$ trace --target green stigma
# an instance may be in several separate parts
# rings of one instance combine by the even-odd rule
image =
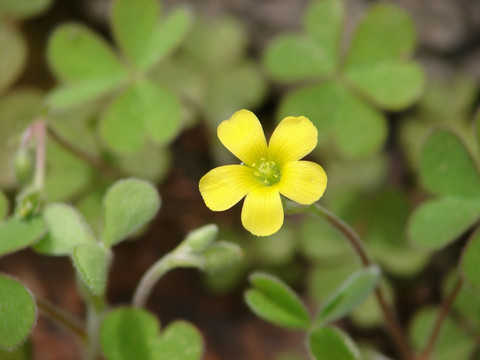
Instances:
[[[254,175],[260,179],[265,185],[270,186],[279,182],[281,178],[280,169],[278,165],[274,161],[268,160],[262,157],[259,162],[254,162],[251,166],[254,170]]]

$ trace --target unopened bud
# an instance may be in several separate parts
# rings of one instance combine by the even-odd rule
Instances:
[[[214,224],[208,224],[192,231],[188,234],[181,244],[178,246],[177,251],[188,253],[198,253],[202,252],[212,244],[216,237],[218,232],[218,227]]]
[[[243,252],[241,248],[236,244],[229,242],[219,241],[204,251],[205,263],[206,264],[205,269],[209,272],[213,272],[220,271],[224,269],[232,266],[239,262],[243,257]]]

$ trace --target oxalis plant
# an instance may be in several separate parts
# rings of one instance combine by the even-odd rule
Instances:
[[[408,13],[391,3],[378,3],[368,7],[351,34],[347,33],[346,2],[339,0],[314,0],[305,9],[301,30],[278,34],[265,47],[260,62],[248,58],[248,36],[241,19],[201,17],[188,8],[165,9],[156,0],[113,0],[108,15],[105,38],[82,23],[66,22],[53,29],[45,45],[47,65],[56,82],[49,92],[14,86],[27,63],[28,44],[22,33],[22,20],[49,10],[50,0],[0,0],[0,254],[1,258],[27,248],[38,256],[68,257],[72,265],[74,285],[86,312],[78,318],[28,287],[20,276],[0,272],[0,360],[36,359],[34,336],[39,315],[45,317],[78,341],[84,360],[192,360],[209,358],[209,340],[201,326],[179,318],[165,324],[160,315],[147,310],[151,292],[165,274],[176,268],[194,268],[206,275],[207,283],[217,282],[244,289],[244,309],[272,324],[293,332],[291,338],[305,340],[286,353],[267,354],[262,358],[278,360],[465,360],[478,358],[480,326],[480,268],[480,115],[471,115],[476,84],[469,82],[466,92],[434,87],[415,58],[416,30]],[[216,221],[181,234],[173,249],[152,263],[129,293],[131,299],[123,303],[108,300],[115,254],[124,241],[142,238],[161,210],[160,183],[169,170],[170,143],[185,129],[200,124],[192,133],[216,131],[219,139],[231,154],[223,150],[213,135],[207,142],[213,164],[200,164],[191,147],[181,158],[198,180],[197,200],[214,212],[225,211],[243,201],[238,228],[205,209]],[[409,162],[408,186],[388,183],[386,179],[392,172],[384,146],[389,128],[386,111],[402,111],[419,100],[421,104],[404,119],[398,114],[402,150]],[[289,85],[281,90],[278,110],[260,121],[253,112],[242,108],[259,105],[267,93],[266,76]],[[427,284],[435,299],[407,299],[404,294],[416,283]],[[374,342],[360,330],[374,328],[382,330]],[[276,118],[278,124],[268,137],[270,118]],[[423,96],[424,83],[432,85]]]

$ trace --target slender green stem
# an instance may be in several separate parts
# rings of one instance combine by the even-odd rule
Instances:
[[[135,291],[132,302],[133,306],[140,307],[144,307],[151,292],[156,283],[169,271],[175,268],[182,267],[204,268],[204,262],[202,258],[193,254],[186,254],[173,252],[160,259],[150,267],[148,271],[144,274]]]
[[[463,285],[463,279],[459,276],[452,290],[448,296],[443,303],[440,310],[428,340],[425,348],[419,356],[417,360],[429,360],[435,345],[438,338],[444,322],[451,308]]]
[[[58,144],[71,153],[75,156],[81,159],[95,168],[108,176],[116,179],[129,176],[128,174],[117,168],[112,166],[98,158],[92,156],[71,145],[70,143],[66,141],[60,136],[49,126],[48,131],[48,136]]]
[[[316,203],[309,206],[304,206],[288,201],[286,204],[286,210],[291,214],[299,214],[301,213],[313,215],[328,222],[347,239],[356,253],[359,257],[363,266],[367,267],[374,264],[367,252],[359,235],[346,223],[329,210]],[[375,290],[375,295],[382,311],[385,321],[396,347],[399,352],[405,360],[414,360],[415,357],[411,348],[408,343],[407,339],[392,309],[389,305],[381,288],[377,287]]]
[[[82,323],[80,321],[64,311],[53,304],[43,299],[36,297],[36,303],[40,311],[47,317],[51,320],[67,330],[74,335],[79,338],[82,343],[85,343],[87,339],[86,333]]]

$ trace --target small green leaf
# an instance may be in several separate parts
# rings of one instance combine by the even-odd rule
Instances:
[[[310,6],[306,10],[306,14],[304,20],[304,27],[307,33],[314,39],[321,50],[325,54],[324,57],[329,60],[330,64],[325,64],[333,68],[338,66],[339,61],[338,59],[345,13],[345,5],[343,0],[321,0],[312,2]]]
[[[328,297],[323,304],[315,322],[323,324],[335,321],[347,314],[363,301],[376,287],[380,274],[379,268],[375,266],[372,266],[366,269],[362,269],[358,270],[353,274],[338,287],[337,290]]]
[[[37,310],[35,305],[35,301],[30,291],[19,282],[7,276],[0,275],[0,309],[0,348],[7,350],[13,350],[23,343],[32,330],[34,326],[37,316]]]
[[[204,251],[205,261],[205,270],[212,273],[223,271],[234,266],[241,260],[243,256],[243,252],[240,246],[234,243],[230,242],[223,241],[219,241],[212,245]]]
[[[116,0],[113,4],[111,15],[111,20],[114,34],[117,42],[135,67],[140,68],[145,61],[145,57],[149,55],[148,52],[150,50],[146,45],[153,34],[158,20],[160,10],[159,3],[154,0]]]
[[[277,278],[266,274],[257,272],[250,275],[250,281],[254,287],[245,293],[245,300],[247,304],[254,313],[261,318],[272,323],[283,327],[305,329],[310,326],[310,317],[304,305],[298,296],[284,283]]]
[[[100,332],[100,342],[103,353],[108,360],[150,360],[155,359],[152,352],[154,343],[158,335],[159,329],[159,324],[157,318],[152,314],[144,310],[137,308],[119,308],[109,313],[102,324]]]
[[[8,200],[4,193],[0,190],[0,222],[8,213],[9,209],[9,205]]]
[[[477,228],[477,230],[472,236],[468,243],[463,252],[460,266],[462,278],[463,278],[469,287],[475,291],[475,293],[480,295],[480,232]]]
[[[408,234],[412,243],[426,249],[433,250],[438,250],[448,245],[455,240],[480,218],[480,199],[465,199],[450,197],[443,197],[441,198],[427,201],[418,207],[411,216],[408,226]]]
[[[329,327],[321,327],[310,333],[308,340],[308,345],[311,356],[316,360],[360,360],[360,353],[356,345],[350,337],[349,337],[343,332],[337,328]]]
[[[2,23],[0,26],[0,52],[2,55],[0,59],[0,92],[1,92],[12,84],[18,77],[22,71],[25,65],[27,56],[27,46],[23,37],[15,30],[7,25]]]
[[[159,360],[199,360],[202,358],[203,348],[203,342],[202,337],[198,330],[191,324],[185,321],[176,321],[167,326],[166,328],[162,333],[160,339],[155,342],[152,359]]]
[[[43,212],[44,219],[47,225],[48,231],[47,235],[33,248],[39,252],[51,255],[70,255],[76,246],[84,244],[95,244],[96,241],[89,227],[85,222],[82,216],[72,206],[60,203],[54,203],[47,206]]]
[[[288,82],[291,81],[310,79],[324,75],[331,74],[334,70],[335,64],[332,58],[334,54],[327,53],[312,39],[304,35],[290,34],[282,34],[271,42],[266,50],[263,59],[264,66],[275,80]]]
[[[75,267],[86,285],[94,295],[98,295],[99,296],[104,294],[107,282],[107,276],[111,254],[102,246],[98,244],[84,244],[76,247],[73,251],[72,257]]]
[[[347,67],[360,66],[396,59],[401,59],[410,55],[413,51],[416,45],[416,34],[413,22],[409,15],[396,5],[388,3],[380,3],[371,7],[369,11],[360,23],[354,35],[350,51],[347,57]]]
[[[171,141],[179,132],[181,116],[181,106],[178,98],[168,90],[147,81],[142,81],[134,84],[115,100],[105,114],[101,124],[101,132],[106,143],[114,152],[131,154],[140,151],[143,147],[147,136],[158,144],[165,144]]]
[[[54,74],[63,81],[70,82],[88,82],[94,79],[102,79],[106,82],[110,82],[112,88],[121,83],[126,77],[126,71],[112,50],[106,42],[86,27],[78,24],[71,23],[63,25],[56,29],[49,39],[47,51],[47,59],[50,67]],[[110,90],[104,89],[104,92]]]
[[[45,224],[41,216],[36,216],[25,219],[19,219],[11,217],[0,223],[0,256],[11,253],[34,244],[37,241],[44,235],[46,229]]]
[[[15,19],[19,19],[31,17],[39,14],[45,11],[51,4],[53,0],[0,0],[0,14],[11,17]]]
[[[126,238],[135,231],[155,217],[160,207],[160,198],[158,193],[154,186],[146,181],[132,178],[118,181],[109,189],[104,199],[104,224],[102,240],[106,246],[113,246]]]
[[[174,10],[161,24],[157,26],[146,46],[144,58],[140,65],[141,69],[147,69],[159,62],[161,60],[165,58],[179,46],[186,36],[191,26],[192,14],[186,9],[180,8]]]
[[[346,69],[346,76],[360,92],[364,94],[379,106],[385,109],[392,110],[400,110],[410,105],[414,102],[419,99],[423,89],[425,80],[422,68],[417,64],[413,62],[408,62],[393,61],[379,63],[372,66],[355,67]]]
[[[461,139],[451,132],[446,130],[438,130],[430,135],[423,149],[420,160],[420,176],[423,183],[432,193],[446,195],[454,195],[468,198],[475,197],[480,198],[480,174],[477,167]]]

